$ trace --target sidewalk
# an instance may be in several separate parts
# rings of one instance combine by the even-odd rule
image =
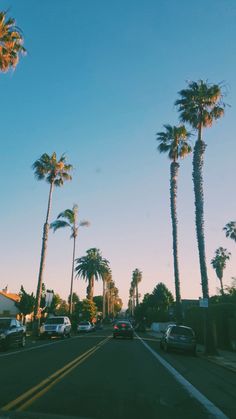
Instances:
[[[232,371],[236,373],[236,352],[218,349],[218,354],[217,356],[213,356],[205,355],[204,352],[204,346],[199,344],[197,344],[197,355],[203,357],[209,361],[221,366]],[[154,337],[156,337],[157,341],[160,341],[162,334],[160,333],[149,330],[150,331],[147,331],[148,334]]]

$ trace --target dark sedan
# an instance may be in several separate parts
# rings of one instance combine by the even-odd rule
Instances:
[[[22,325],[18,320],[10,318],[0,318],[0,347],[1,347],[5,350],[6,350],[11,346],[16,346],[23,347],[25,346],[26,338],[26,333],[25,326]]]
[[[133,328],[130,322],[126,321],[119,321],[115,323],[113,330],[113,338],[120,337],[126,337],[132,339],[133,339],[134,333],[134,332]]]

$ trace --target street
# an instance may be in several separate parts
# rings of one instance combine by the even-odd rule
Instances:
[[[0,370],[1,384],[0,399],[1,417],[52,418],[56,415],[66,418],[106,419],[135,418],[184,418],[188,419],[217,417],[222,418],[236,418],[236,404],[235,400],[236,374],[221,367],[213,364],[203,358],[180,353],[163,353],[159,348],[159,342],[149,334],[141,334],[130,340],[112,338],[112,329],[73,337],[65,340],[55,340],[29,343],[26,348],[0,352]]]

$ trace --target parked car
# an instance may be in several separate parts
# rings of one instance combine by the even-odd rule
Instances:
[[[87,332],[91,332],[95,330],[93,324],[88,321],[83,321],[79,323],[77,328],[77,332],[79,333],[84,332],[89,333]]]
[[[24,347],[26,342],[26,327],[21,324],[18,320],[10,318],[0,318],[0,346],[5,350],[6,350],[11,346],[15,346]]]
[[[71,333],[71,323],[69,318],[65,316],[56,317],[51,317],[47,318],[45,322],[40,328],[40,337],[42,338],[55,336],[63,338],[70,337]]]
[[[133,327],[129,321],[117,321],[114,326],[113,331],[113,338],[120,337],[126,337],[132,339],[133,339],[134,333]]]
[[[190,327],[175,325],[170,325],[165,332],[164,332],[160,342],[160,347],[166,351],[166,352],[172,349],[181,350],[187,351],[195,355],[196,353],[196,340],[194,331]]]

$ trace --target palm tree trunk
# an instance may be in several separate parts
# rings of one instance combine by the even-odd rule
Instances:
[[[106,282],[104,278],[103,279],[103,321],[105,318],[105,314],[106,316],[105,309],[106,303],[105,299],[106,295]]]
[[[172,231],[173,249],[174,271],[175,282],[176,304],[176,314],[177,320],[180,324],[182,321],[181,295],[180,288],[179,268],[178,255],[178,241],[177,226],[178,222],[177,217],[177,182],[179,165],[177,162],[173,161],[170,166],[170,203],[171,209]]]
[[[209,294],[208,279],[206,261],[204,226],[204,203],[203,182],[203,178],[202,174],[203,170],[204,156],[206,145],[202,139],[202,127],[200,124],[198,131],[198,138],[194,146],[193,159],[193,178],[195,201],[195,219],[197,239],[199,257],[201,277],[202,294],[204,298],[209,300]],[[216,344],[213,329],[213,324],[210,312],[209,308],[203,308],[204,312],[205,334],[204,338],[205,348],[205,354],[216,354]]]
[[[72,306],[73,290],[74,274],[74,268],[75,254],[76,240],[76,236],[74,236],[73,245],[73,249],[72,266],[71,278],[70,295],[69,310],[70,316],[72,313]]]
[[[221,294],[224,296],[223,279],[222,275],[221,277],[219,277],[221,289]]]
[[[35,323],[35,329],[39,329],[39,311],[41,299],[43,276],[45,266],[45,262],[47,246],[49,227],[49,216],[51,208],[52,196],[54,183],[52,182],[50,186],[47,211],[45,223],[43,229],[42,247],[41,252],[40,267],[39,269],[38,282],[36,295],[36,299],[34,311]]]
[[[138,283],[136,283],[136,308],[139,304],[139,300],[138,291]]]
[[[202,174],[203,168],[203,158],[206,145],[201,138],[201,126],[198,133],[198,138],[195,144],[193,156],[193,179],[195,199],[195,219],[197,238],[199,257],[201,277],[201,282],[203,298],[209,298],[208,279],[206,263],[205,247],[204,226],[204,203],[203,182],[203,178]]]
[[[89,300],[93,300],[94,288],[94,276],[92,276],[89,280],[88,286],[87,289],[87,297]]]

